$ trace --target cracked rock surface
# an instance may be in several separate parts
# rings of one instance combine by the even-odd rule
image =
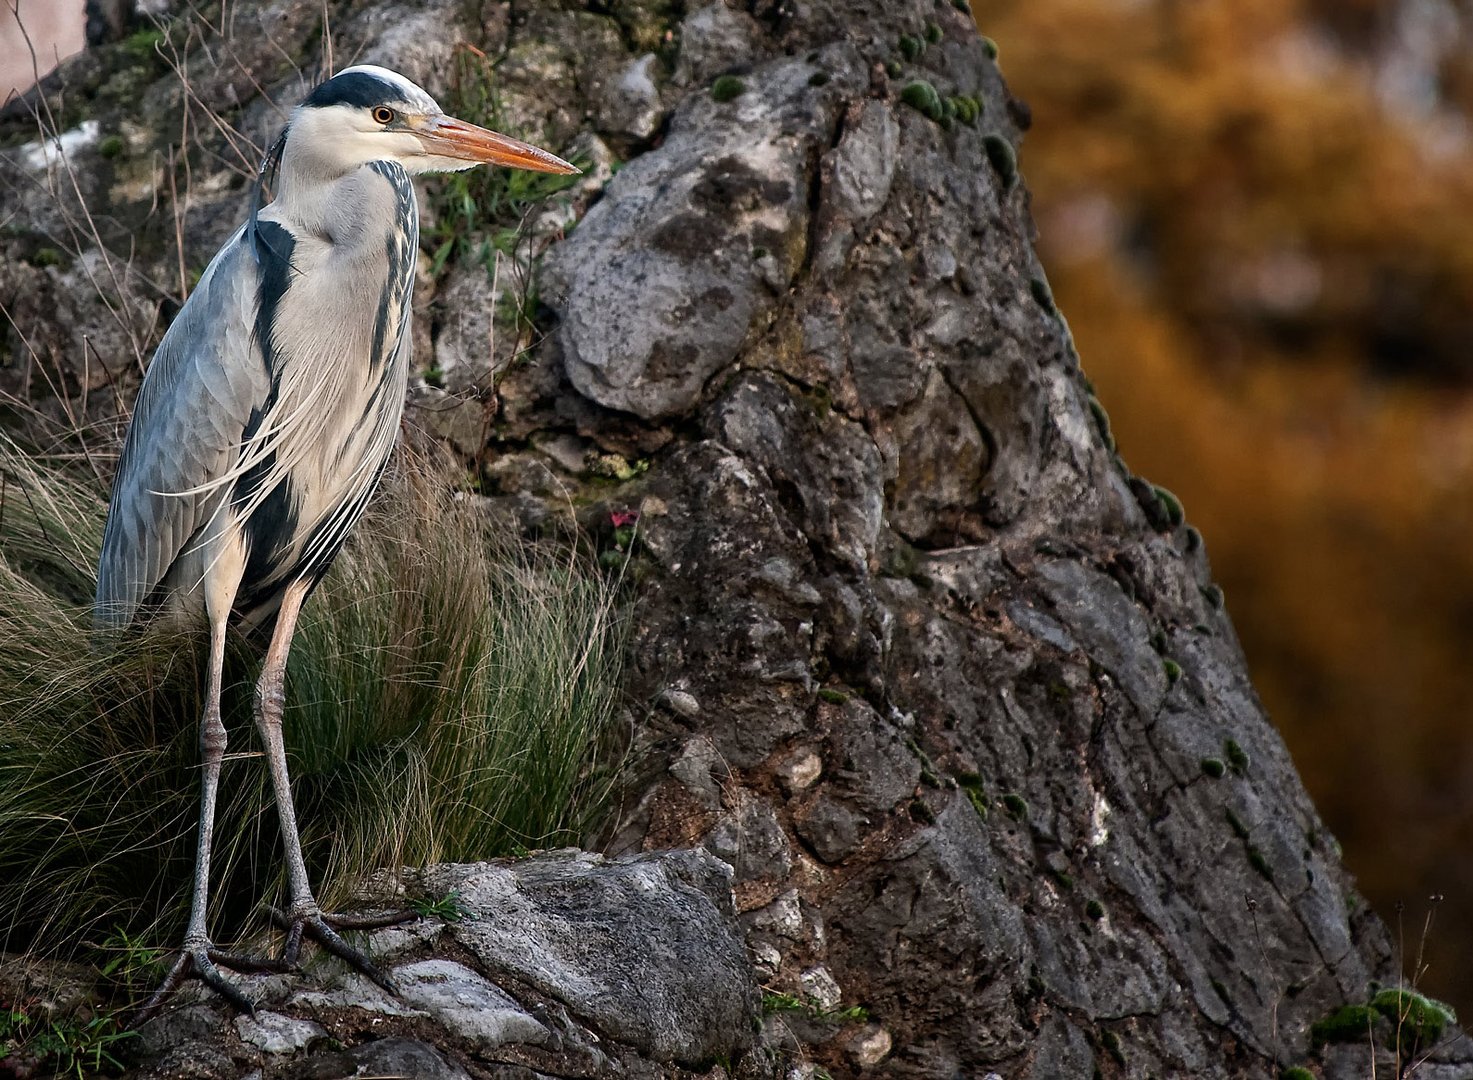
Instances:
[[[254,1015],[230,1018],[198,987],[187,988],[176,1005],[143,1029],[148,1077],[273,1077],[321,1080],[352,1076],[505,1077],[624,1075],[674,1077],[700,1076],[719,1060],[750,1077],[772,1075],[754,1049],[759,1012],[757,992],[732,908],[729,867],[699,850],[611,859],[567,850],[504,862],[427,867],[405,884],[418,891],[455,898],[460,917],[450,922],[427,918],[372,933],[369,948],[399,990],[394,996],[333,961],[319,959],[301,976],[231,976],[259,1005]]]
[[[1302,1064],[1329,1078],[1371,1075],[1368,1047],[1312,1048],[1310,1025],[1397,974],[1387,931],[1360,899],[1255,694],[1199,535],[1120,458],[1038,261],[1016,153],[1028,122],[966,11],[930,0],[438,3],[431,12],[390,0],[331,2],[339,55],[394,65],[439,93],[458,39],[493,55],[508,126],[557,150],[579,138],[600,167],[552,209],[576,229],[536,231],[543,258],[537,343],[452,425],[445,394],[491,382],[475,367],[495,298],[464,263],[422,283],[416,339],[446,362],[432,425],[468,454],[481,449],[488,498],[530,529],[571,517],[598,539],[611,511],[639,511],[629,689],[651,708],[636,735],[640,771],[608,849],[706,851],[627,863],[537,862],[462,869],[485,900],[485,916],[430,936],[384,930],[383,947],[404,947],[401,1000],[349,978],[269,987],[268,1011],[242,1030],[192,1005],[171,1013],[154,1074],[195,1075],[336,1076],[751,1075],[927,1077],[1262,1077]],[[70,183],[51,195],[21,146],[0,153],[12,225],[0,237],[0,298],[14,323],[0,334],[0,387],[46,400],[45,371],[104,422],[136,382],[135,360],[162,332],[160,284],[175,273],[172,214],[155,199],[182,95],[170,73],[118,71],[105,48],[68,62],[50,85],[125,140],[125,154],[105,159],[82,130],[73,163],[105,244],[135,253],[100,301],[84,285],[101,271],[96,239],[82,234],[68,255]],[[291,102],[320,29],[320,0],[272,0],[228,29],[231,58],[195,92],[262,142],[279,121],[259,87]],[[191,159],[195,186],[180,227],[201,262],[237,223],[245,198],[221,151]],[[916,82],[981,104],[975,123],[924,114],[900,96]],[[1467,1043],[1454,1041],[1417,1072],[1438,1079],[1471,1075]],[[519,937],[519,911],[564,902],[535,943]],[[769,993],[756,1035],[754,967]],[[744,953],[724,913],[733,896]],[[13,114],[0,137],[24,140]]]

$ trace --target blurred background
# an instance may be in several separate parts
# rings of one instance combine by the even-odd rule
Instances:
[[[1431,895],[1445,896],[1426,944],[1423,989],[1473,1015],[1473,741],[1473,43],[1473,0],[971,0],[981,31],[996,40],[1009,86],[1032,106],[1035,123],[1020,154],[1054,291],[1131,468],[1176,492],[1202,533],[1259,690],[1361,887],[1395,931],[1402,903],[1407,955],[1413,960]]]
[[[1445,895],[1426,945],[1422,988],[1473,1015],[1473,853],[1473,130],[1473,0],[971,0],[981,30],[999,44],[1004,72],[1036,118],[1021,155],[1053,288],[1131,468],[1175,490],[1203,534],[1261,693],[1363,889],[1415,957],[1429,896]],[[45,67],[81,44],[81,0],[18,0]],[[30,55],[17,49],[12,0],[0,0],[0,90],[29,83]]]
[[[80,50],[85,44],[84,0],[0,0],[0,105],[12,94],[22,93],[33,84],[37,76],[43,77],[56,67],[58,62]]]

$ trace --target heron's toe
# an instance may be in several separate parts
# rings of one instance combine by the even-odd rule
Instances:
[[[229,963],[225,958],[230,954],[223,954],[208,946],[193,948],[186,954],[196,977],[227,1000],[238,1011],[250,1014],[255,1013],[255,1004],[237,987],[222,974],[213,957],[220,957],[222,963]],[[266,970],[253,965],[261,962],[252,962],[251,970]],[[241,958],[229,957],[233,960]]]
[[[130,1027],[137,1027],[155,1015],[170,995],[187,979],[196,978],[225,998],[237,1011],[254,1014],[255,1005],[242,991],[223,976],[217,963],[244,971],[278,970],[277,961],[257,961],[220,952],[207,942],[187,943],[156,991],[130,1020]]]
[[[371,919],[327,915],[317,910],[295,911],[289,914],[270,908],[271,919],[288,932],[282,956],[283,962],[296,965],[303,937],[310,938],[326,951],[343,960],[392,994],[398,995],[398,988],[373,962],[366,952],[350,944],[334,929],[335,924],[346,928],[369,928],[388,925],[413,917],[412,913],[388,918],[378,917]]]

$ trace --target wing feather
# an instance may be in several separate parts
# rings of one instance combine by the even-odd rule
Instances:
[[[100,558],[94,616],[98,627],[125,627],[137,617],[140,608],[165,578],[187,545],[199,542],[212,518],[223,520],[221,510],[229,487],[218,482],[229,475],[241,455],[242,436],[253,411],[264,406],[270,391],[270,374],[255,332],[260,291],[257,264],[239,231],[217,255],[156,350],[137,399],[114,484]]]

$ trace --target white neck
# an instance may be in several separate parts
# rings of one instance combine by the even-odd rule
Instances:
[[[295,124],[288,135],[277,172],[273,202],[264,213],[293,227],[293,231],[311,235],[336,246],[356,244],[369,226],[378,224],[376,242],[382,242],[382,227],[393,221],[400,210],[394,184],[387,181],[370,163],[321,153],[310,137],[301,137]],[[411,190],[410,199],[412,212],[418,217]],[[378,161],[379,169],[394,162]]]

